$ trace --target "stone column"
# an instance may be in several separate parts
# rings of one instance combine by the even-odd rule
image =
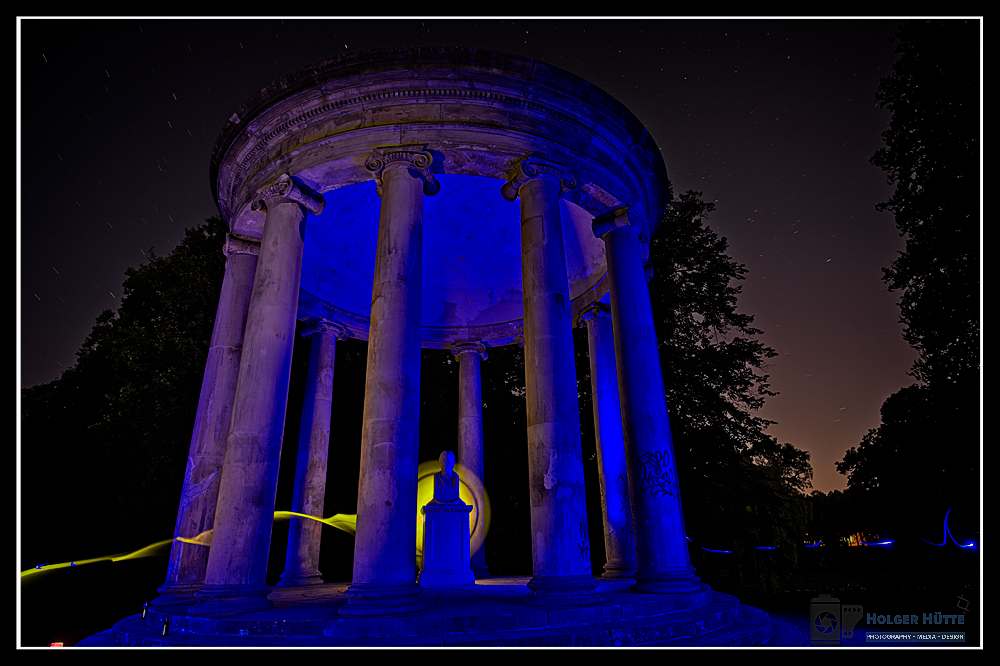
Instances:
[[[259,193],[253,207],[266,210],[266,219],[248,317],[234,405],[226,449],[205,584],[197,595],[209,608],[221,604],[246,607],[267,606],[266,574],[297,311],[306,211],[320,214],[324,199],[285,174]]]
[[[524,318],[524,345],[533,567],[532,589],[539,591],[570,591],[594,587],[591,571],[572,328],[572,317],[559,200],[562,188],[572,184],[556,166],[539,160],[520,160],[501,193],[510,200],[520,197]]]
[[[699,590],[701,586],[690,563],[685,534],[663,382],[659,360],[659,343],[653,320],[638,230],[629,223],[627,209],[620,208],[593,219],[594,233],[604,240],[611,300],[614,339],[628,472],[636,534],[637,590],[652,592],[687,592]]]
[[[291,507],[291,511],[316,516],[324,516],[331,415],[336,348],[336,339],[344,337],[344,328],[325,320],[306,322],[301,334],[310,341],[305,394],[301,419]],[[323,525],[317,521],[292,517],[289,527],[285,567],[278,585],[287,587],[319,584],[323,582],[318,566]]]
[[[482,407],[481,360],[486,357],[485,347],[480,343],[463,343],[454,346],[452,352],[459,359],[458,418],[458,462],[473,472],[484,482],[484,437]],[[472,569],[477,578],[489,577],[484,545],[472,557]]]
[[[372,295],[363,416],[357,523],[352,583],[344,613],[362,613],[371,603],[383,610],[407,606],[402,601],[380,604],[378,600],[416,594],[416,495],[418,465],[421,343],[422,221],[424,195],[436,192],[439,185],[430,172],[433,157],[421,146],[404,146],[375,150],[365,164],[374,173],[381,198],[375,273]]]
[[[614,338],[610,307],[597,301],[580,316],[587,326],[596,447],[606,557],[603,578],[633,578],[635,573],[635,547],[628,478],[615,357]]]
[[[227,259],[199,399],[174,533],[174,537],[193,537],[212,528],[226,443],[238,373],[244,334],[260,243],[229,234],[223,248]],[[172,543],[165,583],[158,590],[161,594],[156,603],[161,603],[193,593],[203,583],[209,552],[208,547],[176,541]]]

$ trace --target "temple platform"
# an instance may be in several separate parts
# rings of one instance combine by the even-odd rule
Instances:
[[[739,646],[804,644],[805,638],[760,610],[742,604],[733,596],[711,591],[676,597],[629,592],[627,581],[600,581],[595,592],[570,599],[534,593],[526,586],[528,578],[495,578],[480,581],[466,590],[421,591],[417,612],[360,617],[339,615],[338,610],[346,601],[346,584],[329,584],[295,588],[275,588],[270,597],[271,609],[204,616],[181,608],[170,611],[150,607],[144,619],[137,615],[123,619],[108,630],[84,639],[79,646],[522,646]]]

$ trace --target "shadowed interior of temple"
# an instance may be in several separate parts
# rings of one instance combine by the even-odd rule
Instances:
[[[523,315],[520,247],[521,239],[518,206],[500,195],[502,180],[487,177],[456,174],[440,174],[441,194],[426,198],[423,225],[423,245],[422,326],[435,328],[491,325],[520,320]],[[326,192],[323,213],[307,220],[301,289],[310,296],[350,315],[367,319],[375,264],[379,201],[373,181],[345,186]],[[560,204],[567,271],[572,297],[595,282],[605,271],[603,246],[590,229],[591,217],[577,205],[563,200]],[[323,311],[311,298],[301,304],[299,318],[322,315]]]

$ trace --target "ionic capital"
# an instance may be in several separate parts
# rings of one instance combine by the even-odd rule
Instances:
[[[440,185],[431,170],[434,160],[433,154],[423,144],[408,144],[410,145],[391,146],[375,148],[365,161],[365,168],[374,174],[378,193],[381,197],[383,185],[383,176],[388,168],[403,168],[413,177],[420,179],[423,183],[423,187],[425,195],[433,195],[439,191]]]
[[[331,334],[338,340],[346,339],[350,337],[348,330],[343,326],[337,323],[322,318],[308,319],[303,324],[300,333],[302,337],[306,338],[323,333],[327,333]]]
[[[576,187],[576,179],[565,167],[537,157],[528,157],[517,160],[507,175],[508,179],[501,189],[502,196],[509,201],[514,201],[518,198],[521,187],[533,180],[543,178],[549,178],[557,180],[560,185],[561,191],[567,191]]]
[[[588,321],[611,316],[611,310],[609,305],[600,301],[595,301],[580,312],[577,318],[577,324],[579,325]]]
[[[231,234],[227,234],[223,249],[223,253],[227,258],[235,254],[251,255],[255,256],[259,255],[260,244],[259,241],[244,238]]]
[[[592,225],[593,233],[599,238],[604,239],[606,235],[618,229],[627,228],[634,228],[629,219],[628,214],[628,208],[624,206],[620,206],[603,214],[593,218]]]
[[[487,359],[487,349],[485,345],[480,342],[461,342],[452,345],[451,350],[453,355],[458,358],[463,354],[471,353],[473,354],[477,354],[483,359]]]
[[[266,210],[268,206],[278,203],[296,203],[315,215],[319,215],[324,207],[324,200],[322,196],[288,174],[282,174],[276,181],[258,191],[255,195],[251,206],[252,210]]]

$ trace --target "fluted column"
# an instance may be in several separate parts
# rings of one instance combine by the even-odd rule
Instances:
[[[599,301],[580,315],[587,327],[596,446],[606,559],[604,578],[632,578],[635,572],[635,548],[633,523],[629,495],[628,478],[616,366],[613,329],[610,307]]]
[[[285,174],[258,194],[253,207],[267,211],[257,271],[249,310],[232,417],[228,436],[205,584],[197,595],[207,604],[235,602],[242,606],[267,605],[266,575],[297,311],[306,213],[320,214],[324,199]]]
[[[620,208],[593,219],[594,233],[604,240],[611,300],[614,338],[626,453],[636,534],[637,590],[652,592],[686,592],[702,589],[690,563],[685,535],[673,448],[659,358],[659,343],[653,320],[638,230],[629,223],[627,209]]]
[[[540,160],[529,159],[518,161],[501,193],[510,200],[520,198],[524,319],[524,346],[533,573],[529,586],[538,591],[569,591],[594,587],[591,571],[572,329],[573,325],[559,199],[563,188],[573,185],[557,166]]]
[[[429,170],[434,159],[421,145],[377,149],[365,164],[375,175],[381,202],[369,334],[362,431],[357,528],[350,600],[343,612],[362,612],[366,605],[381,598],[416,594],[416,494],[418,466],[421,344],[420,333],[422,265],[422,220],[424,195],[436,192],[438,185]]]
[[[458,462],[476,474],[480,480],[484,482],[484,436],[482,407],[481,360],[486,357],[485,347],[480,343],[464,343],[453,346],[452,352],[459,359],[458,416]],[[474,574],[478,578],[488,577],[489,573],[485,557],[485,544],[472,557],[471,563]]]
[[[310,341],[305,394],[301,418],[291,507],[291,511],[316,516],[324,516],[334,375],[336,350],[336,340],[345,336],[344,329],[336,324],[322,319],[306,323],[300,335]],[[285,586],[302,586],[323,583],[319,567],[320,548],[323,525],[316,521],[294,517],[290,521],[288,536],[285,567],[278,585]]]
[[[223,251],[227,259],[201,388],[175,527],[174,536],[191,538],[212,528],[226,443],[239,369],[245,327],[259,251],[259,242],[239,238],[230,234],[226,239]],[[204,579],[209,551],[205,546],[185,543],[175,539],[171,547],[166,580],[159,590],[161,603],[191,593],[201,585]]]

